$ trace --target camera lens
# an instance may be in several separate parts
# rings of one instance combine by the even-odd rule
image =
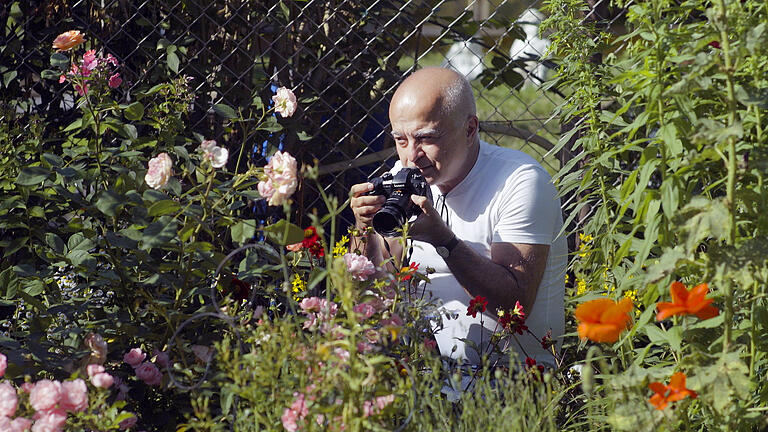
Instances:
[[[372,223],[375,230],[386,237],[393,237],[397,235],[397,229],[401,227],[405,222],[405,215],[400,206],[388,206],[384,205],[373,217]]]

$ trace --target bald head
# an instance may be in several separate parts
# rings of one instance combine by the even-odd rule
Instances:
[[[420,104],[424,106],[430,106],[434,111],[434,115],[462,121],[468,117],[476,115],[476,108],[471,86],[464,76],[450,69],[435,67],[429,67],[414,72],[400,84],[393,97],[390,110],[401,105]]]

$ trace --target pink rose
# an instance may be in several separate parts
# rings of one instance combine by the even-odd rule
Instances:
[[[375,398],[371,401],[365,401],[363,408],[363,416],[367,417],[371,416],[380,412],[388,405],[394,401],[394,395],[388,395],[386,396],[380,396]]]
[[[362,303],[353,307],[354,312],[361,316],[358,318],[363,321],[368,319],[375,314],[376,310],[371,304],[367,303]]]
[[[135,369],[145,360],[146,354],[142,352],[141,348],[133,348],[124,355],[123,361],[128,364]]]
[[[91,351],[90,362],[95,363],[102,364],[106,361],[108,349],[108,345],[101,335],[94,333],[90,333],[85,339],[85,344]]]
[[[86,366],[86,371],[89,377],[91,378],[96,375],[105,372],[105,370],[103,366],[96,364],[88,364],[90,365]]]
[[[343,256],[348,271],[353,279],[363,281],[375,273],[375,267],[371,261],[367,257],[353,253],[348,253]]]
[[[61,409],[54,409],[42,412],[37,412],[34,416],[35,421],[32,427],[32,432],[60,432],[63,428],[66,422],[67,415],[65,411]]]
[[[164,188],[172,176],[172,167],[173,163],[170,157],[167,153],[164,152],[149,160],[147,172],[145,176],[145,181],[149,187],[158,190]]]
[[[126,419],[120,422],[119,425],[120,429],[123,430],[128,429],[136,425],[136,424],[138,420],[136,416],[132,416],[132,417]]]
[[[270,159],[268,164],[264,168],[265,177],[259,182],[258,189],[262,197],[269,199],[269,205],[274,206],[278,206],[286,202],[295,191],[298,185],[297,174],[297,161],[287,152],[277,151]]]
[[[137,378],[145,382],[147,385],[158,386],[162,383],[162,374],[159,370],[153,363],[149,362],[145,362],[135,369],[135,371]]]
[[[156,360],[156,361],[161,367],[166,368],[168,367],[169,363],[169,356],[166,352],[155,350],[154,353]]]
[[[98,373],[90,377],[91,381],[94,386],[100,388],[108,388],[112,386],[114,382],[114,377],[107,373]]]
[[[5,373],[7,368],[7,358],[4,354],[0,354],[0,377],[4,376]]]
[[[71,381],[66,381],[61,383],[61,398],[59,404],[62,409],[73,412],[80,412],[85,411],[88,406],[88,390],[85,381],[81,379],[76,379]]]
[[[53,409],[60,400],[61,398],[61,384],[57,381],[53,381],[46,379],[42,379],[36,383],[30,393],[29,399],[32,406],[36,411],[47,411]]]
[[[23,432],[29,430],[32,425],[32,421],[26,418],[20,417],[11,421],[10,428],[10,432]]]
[[[108,84],[109,87],[114,89],[120,86],[122,82],[122,79],[119,74],[120,73],[116,73],[109,77]]]
[[[281,114],[282,117],[291,117],[295,112],[297,108],[297,100],[293,92],[289,89],[285,87],[280,87],[272,98],[275,105],[275,111]]]
[[[16,390],[9,382],[0,383],[0,417],[7,416],[5,417],[10,417],[15,414],[18,404],[18,400]]]
[[[34,383],[30,382],[24,382],[20,387],[21,391],[22,391],[25,393],[30,394],[32,390],[34,387]]]
[[[309,410],[305,400],[304,394],[298,393],[294,393],[294,401],[291,406],[285,409],[281,418],[283,426],[288,432],[294,432],[298,430],[298,422],[302,421],[308,414]]]
[[[311,312],[320,311],[321,299],[317,297],[309,297],[302,300],[299,305],[301,309],[305,312]]]
[[[82,62],[83,68],[88,69],[86,70],[91,71],[96,68],[98,64],[95,53],[95,50],[92,49],[87,51],[83,56]]]

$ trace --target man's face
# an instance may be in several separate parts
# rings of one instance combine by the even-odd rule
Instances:
[[[449,118],[441,113],[438,104],[433,101],[417,100],[413,98],[402,98],[394,100],[390,110],[390,119],[393,136],[399,158],[404,167],[417,167],[429,184],[451,188],[461,181],[461,169],[469,154],[471,136],[468,136],[468,118],[460,119]]]

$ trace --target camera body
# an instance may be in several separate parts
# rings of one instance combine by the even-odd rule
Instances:
[[[413,216],[421,213],[421,209],[411,201],[411,195],[426,196],[430,203],[432,202],[432,194],[428,183],[417,168],[403,168],[394,175],[388,173],[370,180],[374,187],[367,195],[377,196],[382,195],[386,197],[386,201],[382,207],[374,216],[372,221],[373,227],[376,231],[386,237],[393,237],[398,235],[397,231]]]

